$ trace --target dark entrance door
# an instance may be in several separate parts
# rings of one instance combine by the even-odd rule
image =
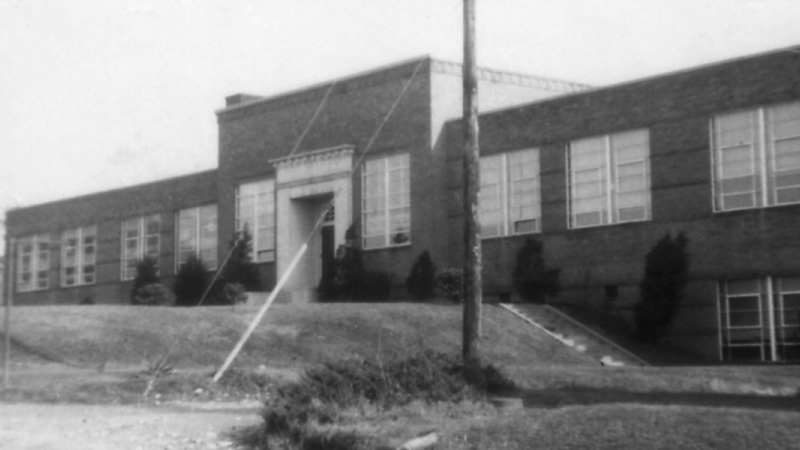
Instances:
[[[330,225],[326,225],[321,228],[321,260],[322,265],[321,282],[321,286],[331,286],[335,275],[334,270],[335,249],[334,226]]]

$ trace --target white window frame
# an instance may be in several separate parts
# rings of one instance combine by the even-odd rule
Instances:
[[[789,135],[776,136],[776,113],[783,109],[800,111],[800,101],[793,101],[750,109],[734,111],[712,117],[710,127],[710,134],[712,146],[713,211],[720,212],[780,206],[800,203],[800,148],[800,120],[795,121],[797,127],[791,128]],[[751,190],[727,192],[722,184],[727,180],[736,180],[737,177],[725,177],[725,166],[721,163],[723,152],[727,149],[749,147],[750,159],[750,171],[753,179]],[[740,115],[749,116],[751,139],[722,146],[722,124],[726,118],[730,118]],[[798,150],[787,153],[789,161],[794,160],[794,165],[788,167],[778,162],[778,145],[793,141]],[[752,204],[744,206],[726,206],[726,199],[731,196],[742,196],[750,194]],[[795,192],[796,200],[781,200],[780,193],[787,191]],[[789,177],[789,183],[784,185],[778,179],[782,176]]]
[[[263,262],[274,262],[276,255],[276,205],[275,179],[266,179],[239,184],[236,190],[236,230],[241,232],[246,224],[253,242],[253,261],[258,263]],[[245,203],[250,203],[245,215],[242,207]]]
[[[541,196],[539,148],[531,148],[481,157],[481,189],[479,205],[480,215],[485,218],[489,212],[486,203],[490,195],[494,197],[500,219],[499,223],[490,224],[481,218],[482,234],[483,239],[513,235],[541,233]],[[532,157],[535,162],[535,167],[531,175],[514,178],[511,168],[520,163],[516,160],[527,157]],[[532,198],[528,199],[515,197],[514,183],[531,181],[535,184]],[[498,167],[498,179],[489,184],[488,165],[493,162]],[[533,230],[517,231],[517,223],[536,221]],[[524,208],[533,208],[533,213],[516,218],[517,212]],[[488,187],[493,187],[495,191],[489,192]]]
[[[154,258],[158,262],[160,251],[161,217],[159,213],[153,215],[143,216],[126,220],[121,223],[121,273],[120,275],[122,281],[135,279],[136,273],[136,267],[139,262],[146,257]],[[154,233],[150,233],[150,225],[154,223],[158,230]],[[155,245],[151,245],[154,241]]]
[[[50,236],[47,234],[40,234],[22,238],[16,241],[17,257],[16,292],[25,292],[45,290],[49,289],[50,249]],[[9,262],[10,265],[15,262]]]
[[[800,295],[800,277],[768,277],[737,280],[722,280],[719,284],[718,310],[720,331],[719,336],[720,356],[723,361],[737,361],[729,357],[728,353],[733,352],[735,348],[757,348],[760,355],[759,361],[779,361],[783,359],[782,349],[785,353],[787,347],[800,347],[800,341],[791,341],[800,324],[786,321],[786,314],[798,314],[799,310],[785,308],[784,298],[789,295]],[[758,309],[742,310],[738,309],[733,312],[756,312],[759,318],[758,323],[737,326],[731,325],[731,299],[739,297],[757,297]],[[755,282],[757,287],[755,291],[742,294],[729,294],[729,282]],[[737,342],[731,338],[736,332],[749,330],[753,333],[754,341]],[[794,288],[784,288],[790,281]]]
[[[202,260],[207,270],[216,270],[218,263],[217,247],[218,239],[217,232],[218,212],[216,204],[181,209],[176,215],[175,268],[177,273],[189,255],[196,255]],[[194,215],[190,230],[182,230],[182,217],[190,214]],[[182,248],[182,244],[186,242],[180,234],[185,231],[191,235],[190,247]],[[209,243],[204,246],[204,234]],[[203,258],[204,253],[210,257]]]
[[[637,129],[612,134],[595,136],[572,141],[567,150],[567,177],[569,197],[569,228],[573,229],[632,222],[646,221],[652,219],[650,167],[650,138],[648,129]],[[620,153],[624,148],[617,141],[624,137],[643,133],[641,145],[645,154],[641,158],[622,161]],[[580,144],[599,144],[599,165],[591,167],[578,168],[576,150]],[[641,178],[641,187],[637,189],[623,190],[621,167],[639,163],[642,167],[640,172],[633,176]],[[579,197],[577,181],[579,173],[590,173],[596,173],[596,195]],[[643,199],[643,203],[626,209],[642,210],[641,217],[624,218],[623,196],[638,195]],[[577,202],[592,198],[597,199],[603,207],[590,211],[579,211]],[[590,223],[579,224],[578,214],[598,213],[598,221]]]
[[[65,230],[62,232],[61,271],[61,287],[69,287],[96,284],[97,279],[97,253],[98,247],[96,226],[88,226]],[[71,249],[75,252],[74,261],[70,263],[69,253]],[[74,245],[71,245],[67,239],[74,238]]]
[[[411,245],[410,167],[410,156],[407,152],[389,155],[373,158],[363,163],[362,172],[362,241],[364,249],[372,249],[403,246]],[[368,189],[368,181],[369,177],[375,177],[378,184],[382,186],[384,192],[376,194]],[[398,225],[392,226],[392,217],[403,217],[404,214],[407,219]],[[380,228],[377,233],[370,234],[370,223],[376,223]],[[393,176],[399,176],[401,183],[397,186],[392,186],[391,180]],[[380,163],[381,167],[370,168]],[[393,198],[398,204],[391,204]],[[371,215],[380,219],[370,219]]]

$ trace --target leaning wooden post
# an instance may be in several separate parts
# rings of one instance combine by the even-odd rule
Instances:
[[[7,257],[5,263],[7,268],[2,276],[5,276],[5,304],[4,331],[5,340],[4,345],[3,378],[5,390],[10,387],[10,361],[11,345],[10,319],[13,300],[13,291],[14,281],[13,276],[14,272],[13,270],[15,262],[15,254],[14,250],[15,246],[14,238],[8,238],[6,244],[6,253]]]
[[[475,58],[475,0],[464,0],[464,51],[463,74],[463,112],[465,152],[464,159],[464,186],[463,190],[465,219],[464,224],[464,242],[465,248],[464,271],[463,357],[466,364],[480,365],[481,360],[480,353],[482,287],[481,272],[481,238],[478,214],[478,193],[480,185],[479,152],[478,99],[477,72]]]

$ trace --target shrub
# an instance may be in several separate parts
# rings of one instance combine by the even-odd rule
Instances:
[[[138,290],[144,286],[160,282],[160,278],[158,272],[158,263],[157,259],[149,256],[147,256],[137,262],[136,267],[136,273],[130,294],[132,302]]]
[[[543,244],[532,238],[528,238],[518,252],[512,276],[514,288],[522,299],[537,303],[544,303],[546,296],[556,296],[560,290],[559,279],[560,269],[546,269],[543,254]]]
[[[457,303],[463,300],[464,291],[463,270],[452,268],[447,268],[436,276],[436,285],[443,295],[452,301]]]
[[[424,251],[419,256],[412,267],[410,272],[406,280],[406,286],[409,293],[415,298],[419,300],[426,300],[434,296],[434,292],[436,285],[436,267],[432,261],[428,251]]]
[[[234,305],[246,302],[248,298],[246,289],[242,284],[238,283],[228,283],[223,286],[222,292],[225,298],[225,302],[228,304]]]
[[[360,290],[366,274],[363,263],[361,252],[354,244],[354,239],[351,239],[352,231],[352,226],[348,231],[348,236],[347,243],[339,246],[337,250],[333,264],[332,277],[322,279],[317,289],[322,300],[333,300],[345,298],[352,299],[359,297]]]
[[[486,394],[504,394],[516,390],[516,386],[493,366],[489,366],[467,369],[459,356],[427,350],[405,357],[393,357],[384,362],[364,359],[353,359],[333,362],[305,371],[298,382],[278,388],[262,410],[263,424],[261,441],[299,443],[320,442],[321,447],[302,447],[307,448],[369,448],[358,435],[337,433],[336,424],[342,410],[369,404],[384,409],[406,405],[415,401],[426,403],[472,401],[483,400]],[[314,424],[331,425],[329,434]],[[334,445],[332,440],[341,443],[345,446]]]
[[[217,282],[221,287],[231,283],[240,284],[246,291],[257,291],[262,288],[262,284],[259,270],[257,265],[253,262],[252,255],[252,236],[247,226],[240,231],[236,232],[230,242],[231,252],[218,278]]]
[[[139,288],[134,294],[132,300],[132,304],[146,306],[175,306],[175,296],[167,288],[160,284],[156,283],[152,283]]]
[[[198,305],[208,285],[209,279],[209,274],[204,264],[200,258],[194,255],[190,255],[180,267],[175,279],[173,290],[176,298],[176,306],[194,306]]]
[[[688,241],[682,232],[674,240],[668,232],[646,255],[645,262],[644,276],[640,285],[640,299],[635,306],[635,315],[638,335],[644,341],[656,341],[664,338],[669,334],[673,320],[678,312],[688,278],[689,259],[686,249]]]

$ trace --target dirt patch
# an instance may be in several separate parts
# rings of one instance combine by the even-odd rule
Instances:
[[[173,450],[234,448],[228,434],[233,428],[261,423],[258,416],[259,404],[255,402],[234,403],[200,404],[174,404],[155,406],[82,405],[60,404],[55,405],[37,404],[0,404],[0,448],[50,450],[62,449],[103,450],[109,449],[134,450],[167,449]]]

